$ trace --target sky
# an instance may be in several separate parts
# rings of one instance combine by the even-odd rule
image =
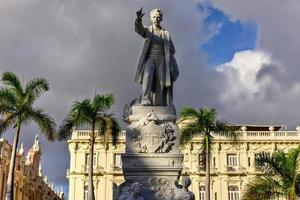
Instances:
[[[96,94],[112,93],[117,100],[112,110],[124,128],[126,124],[122,122],[121,116],[125,104],[140,95],[141,89],[139,84],[134,82],[134,76],[142,46],[142,38],[134,32],[135,13],[141,6],[145,9],[144,25],[149,25],[149,11],[154,8],[161,8],[164,13],[162,26],[169,31],[176,49],[175,57],[179,65],[180,75],[174,86],[174,102],[178,113],[184,106],[199,107],[215,107],[221,117],[235,124],[283,124],[293,131],[299,123],[300,82],[299,78],[300,48],[300,15],[298,11],[300,1],[296,0],[283,1],[279,0],[250,1],[246,0],[184,0],[155,0],[151,1],[141,0],[54,0],[50,1],[30,0],[23,1],[15,0],[0,0],[0,73],[11,71],[17,74],[23,83],[35,77],[44,77],[49,81],[50,89],[34,104],[43,108],[54,117],[58,126],[66,116],[73,102]],[[58,190],[62,185],[67,194],[69,181],[65,178],[69,162],[69,155],[66,143],[61,142],[49,143],[41,136],[43,172]],[[40,132],[35,124],[22,127],[20,141],[24,143],[24,147],[27,151],[34,142],[34,136]],[[11,141],[13,129],[1,135]]]

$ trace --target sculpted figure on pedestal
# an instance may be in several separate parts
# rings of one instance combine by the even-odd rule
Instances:
[[[169,32],[162,28],[160,24],[164,13],[159,9],[153,9],[150,13],[150,18],[152,25],[148,27],[144,27],[142,23],[142,18],[144,15],[142,8],[136,12],[137,16],[135,23],[135,31],[144,38],[144,46],[138,65],[135,78],[135,81],[142,83],[142,92],[140,102],[141,105],[148,106],[167,106],[172,105],[173,82],[177,79],[179,73],[176,61],[174,57],[175,49],[172,41]]]
[[[189,177],[185,177],[183,180],[183,185],[177,185],[178,189],[175,191],[174,192],[173,197],[172,195],[172,200],[195,200],[195,198],[194,194],[190,191],[189,192],[188,188],[191,184],[191,179]]]

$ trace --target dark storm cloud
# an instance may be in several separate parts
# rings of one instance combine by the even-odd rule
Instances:
[[[209,83],[209,79],[218,79],[211,69],[200,68],[203,66],[204,55],[198,50],[200,45],[209,38],[201,32],[202,14],[197,9],[196,2],[177,1],[175,5],[173,1],[125,1],[101,1],[59,0],[47,1],[29,0],[25,2],[12,0],[0,2],[0,72],[13,71],[25,82],[35,77],[45,77],[49,81],[51,89],[38,100],[37,105],[43,108],[54,117],[58,125],[66,115],[73,101],[94,95],[96,93],[113,93],[117,101],[112,111],[119,117],[122,115],[123,105],[139,95],[140,86],[133,81],[136,68],[142,45],[142,39],[134,31],[135,11],[143,6],[146,12],[144,24],[149,25],[149,12],[153,7],[162,8],[164,13],[163,26],[170,32],[176,48],[176,58],[180,67],[181,75],[175,86],[175,101],[179,108],[183,105],[192,105],[211,104],[217,86]],[[67,187],[66,172],[69,165],[69,153],[65,143],[50,143],[41,137],[41,142],[43,154],[42,161],[44,172],[56,185],[63,185]],[[35,124],[28,127],[22,127],[22,133],[20,141],[24,142],[26,151],[33,144],[34,136],[39,132]],[[3,136],[11,139],[12,130]]]

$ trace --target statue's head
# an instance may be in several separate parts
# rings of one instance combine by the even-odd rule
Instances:
[[[188,177],[184,177],[183,180],[183,187],[187,189],[191,184],[191,179]]]
[[[153,9],[152,11],[151,9],[150,15],[150,19],[153,25],[159,26],[161,21],[162,21],[163,15],[163,13],[161,9]]]

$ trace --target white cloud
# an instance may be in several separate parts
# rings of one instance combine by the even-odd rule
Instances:
[[[265,78],[261,80],[257,79],[258,74],[264,66],[269,66],[273,63],[269,55],[261,51],[245,50],[247,51],[242,51],[234,53],[233,59],[229,62],[219,65],[216,69],[224,74],[226,78],[226,82],[227,88],[222,95],[222,100],[226,102],[226,101],[234,99],[239,99],[242,97],[244,97],[246,101],[253,100],[261,90],[264,87],[271,82],[271,78]]]
[[[289,87],[282,83],[281,77],[286,73],[282,64],[265,52],[257,50],[248,50],[246,51],[236,52],[232,60],[229,62],[217,66],[216,70],[221,74],[223,78],[219,83],[221,86],[219,90],[219,104],[222,109],[222,115],[233,123],[254,124],[285,124],[289,126],[289,129],[294,129],[299,122],[299,115],[297,111],[300,91],[300,84],[296,83],[290,84]]]

